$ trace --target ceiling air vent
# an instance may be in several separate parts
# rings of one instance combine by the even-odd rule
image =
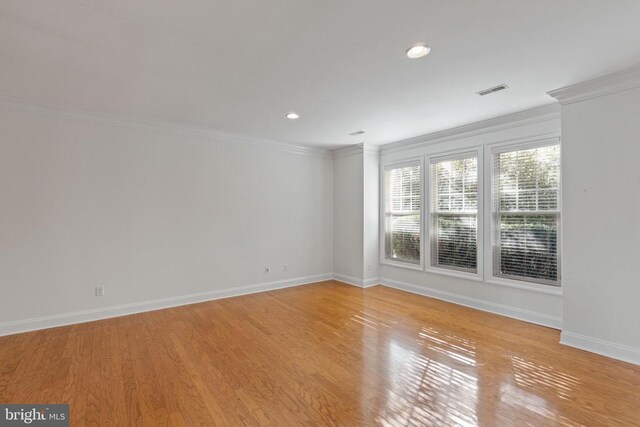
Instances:
[[[360,135],[365,133],[365,132],[361,130],[359,131],[353,132],[348,135],[352,136],[355,136]]]
[[[483,96],[507,89],[509,87],[505,84],[501,84],[501,85],[496,86],[477,92],[478,95]]]

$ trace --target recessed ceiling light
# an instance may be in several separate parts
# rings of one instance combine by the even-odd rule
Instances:
[[[417,59],[425,56],[429,54],[431,50],[430,46],[423,43],[419,43],[414,45],[406,50],[406,56],[410,59]]]
[[[286,114],[286,118],[293,120],[297,119],[301,116],[300,115],[294,112],[290,112]]]

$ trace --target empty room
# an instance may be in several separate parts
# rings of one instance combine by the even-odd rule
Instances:
[[[0,426],[640,426],[640,0],[103,0],[0,0]]]

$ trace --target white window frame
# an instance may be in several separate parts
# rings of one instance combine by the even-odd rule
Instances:
[[[559,178],[560,182],[558,198],[558,210],[560,219],[558,226],[558,275],[559,279],[557,284],[545,284],[527,280],[523,278],[521,280],[497,276],[494,275],[495,251],[497,242],[495,224],[493,216],[493,209],[495,197],[493,183],[494,155],[511,151],[518,151],[543,147],[553,145],[558,145],[560,149],[560,162],[562,166],[562,149],[560,137],[553,137],[538,139],[515,143],[512,141],[485,145],[485,159],[487,159],[487,172],[485,178],[485,215],[484,225],[486,230],[485,235],[485,256],[484,268],[486,273],[485,283],[490,284],[528,290],[557,295],[562,295],[562,273],[561,269],[562,251],[562,169],[560,165]]]
[[[483,281],[484,275],[484,165],[484,154],[482,146],[475,146],[466,148],[433,153],[426,155],[424,163],[429,167],[423,171],[423,175],[425,183],[423,187],[427,189],[424,205],[425,217],[422,222],[427,225],[424,254],[425,264],[425,272],[438,274],[478,281]],[[436,230],[434,228],[431,216],[432,196],[432,167],[434,162],[459,159],[471,156],[477,157],[478,188],[477,199],[477,270],[475,273],[466,271],[432,265],[432,245]]]
[[[380,209],[379,213],[380,217],[380,264],[422,271],[424,269],[425,251],[425,229],[424,224],[425,204],[424,167],[424,157],[417,157],[407,158],[400,161],[394,161],[380,164]],[[392,260],[386,258],[386,239],[385,235],[386,227],[386,203],[387,199],[386,195],[385,170],[413,166],[420,165],[421,180],[420,197],[420,262],[417,264]]]

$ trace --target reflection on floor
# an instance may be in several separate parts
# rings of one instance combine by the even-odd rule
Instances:
[[[49,330],[0,338],[0,402],[71,403],[72,425],[318,425],[448,426],[640,425],[640,367],[559,345],[558,331],[379,286],[364,290],[333,281]]]

